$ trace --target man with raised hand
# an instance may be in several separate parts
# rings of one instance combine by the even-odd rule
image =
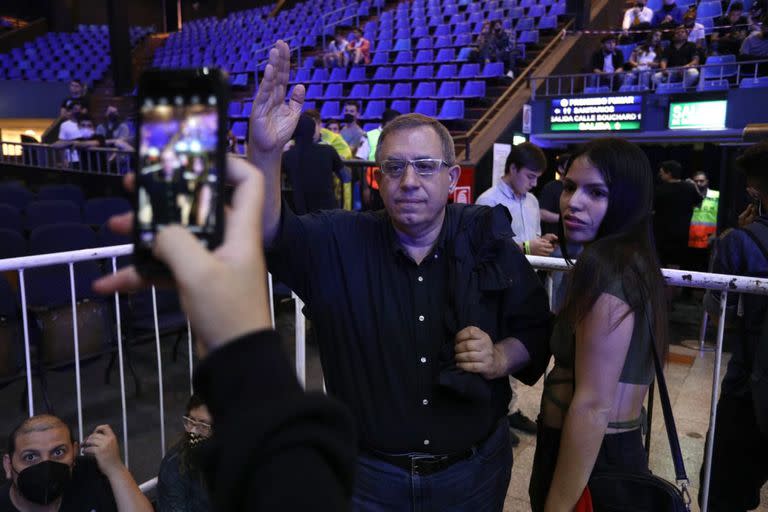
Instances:
[[[270,271],[301,297],[316,331],[328,392],[351,408],[360,435],[354,510],[443,510],[502,511],[511,473],[512,459],[507,412],[510,373],[529,385],[538,380],[548,361],[549,313],[545,291],[513,238],[507,209],[446,203],[460,175],[451,134],[436,120],[416,113],[397,117],[382,130],[375,157],[381,168],[375,172],[385,210],[361,213],[333,210],[298,217],[280,200],[280,150],[293,132],[302,107],[305,88],[297,86],[286,104],[285,99],[290,64],[289,46],[279,41],[273,51],[251,113],[249,158],[262,170],[266,187],[263,230]]]

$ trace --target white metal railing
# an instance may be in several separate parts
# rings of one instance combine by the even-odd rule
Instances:
[[[13,271],[18,272],[23,325],[26,378],[28,394],[28,414],[34,416],[34,405],[26,293],[24,270],[51,265],[67,264],[69,269],[73,320],[73,341],[75,352],[75,375],[77,395],[78,439],[83,440],[83,419],[78,339],[74,266],[76,262],[111,259],[112,272],[117,272],[117,258],[132,254],[132,244],[15,258],[0,259],[0,272]],[[704,501],[703,512],[707,509],[717,402],[720,386],[720,373],[727,298],[729,293],[743,293],[768,295],[768,279],[668,269],[662,269],[667,285],[721,291],[720,321],[718,325],[709,420],[708,443],[704,461],[703,497]],[[292,297],[295,301],[295,364],[297,375],[302,385],[306,387],[306,353],[305,320],[302,312],[303,302],[292,292]],[[119,294],[114,293],[115,301],[120,382],[124,461],[128,467],[128,427],[126,405],[124,358],[122,341]],[[159,388],[158,406],[159,410],[161,453],[165,453],[166,445],[165,438],[162,364],[156,295],[152,287],[155,343],[157,357]],[[528,260],[535,269],[547,271],[566,271],[569,267],[565,260],[557,258],[527,256]],[[192,394],[193,359],[191,329],[188,322],[187,327],[189,351],[189,387]],[[158,479],[154,478],[140,485],[143,492],[149,492],[156,487]],[[274,326],[274,310],[273,297],[270,293],[270,307]],[[269,279],[269,291],[273,286],[271,275]]]
[[[116,148],[88,148],[76,149],[57,147],[51,145],[35,143],[9,142],[4,141],[1,145],[0,152],[0,163],[17,165],[30,166],[38,168],[75,171],[99,174],[122,175],[132,169],[133,164],[132,159],[135,153],[131,151],[120,150]]]

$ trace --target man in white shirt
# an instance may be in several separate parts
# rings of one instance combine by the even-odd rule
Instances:
[[[638,30],[642,30],[650,28],[653,15],[653,10],[646,6],[647,0],[637,0],[634,6],[626,10],[622,25],[623,31]]]
[[[491,206],[502,204],[509,210],[512,217],[511,227],[515,234],[514,239],[526,254],[541,256],[549,256],[552,252],[557,239],[556,235],[552,234],[541,236],[540,211],[538,201],[534,195],[529,193],[536,185],[538,179],[546,168],[546,158],[543,152],[534,144],[527,142],[513,147],[505,163],[505,174],[494,187],[487,190],[477,198],[476,204]]]
[[[79,101],[74,101],[65,108],[65,112],[67,119],[60,125],[58,139],[53,145],[55,147],[71,148],[73,140],[79,139],[81,136],[80,129],[78,125],[78,118],[82,110],[82,105]],[[64,159],[70,166],[79,163],[78,151],[75,149],[64,149]]]
[[[541,149],[534,144],[526,142],[512,147],[505,163],[505,173],[496,185],[487,190],[477,198],[476,204],[489,206],[504,205],[509,211],[512,217],[511,225],[515,241],[526,254],[540,256],[551,256],[558,238],[555,234],[541,235],[540,210],[538,200],[530,192],[536,185],[538,179],[546,169],[547,165],[546,157]],[[512,412],[508,417],[510,427],[532,435],[536,433],[536,424],[515,407],[517,399],[517,382],[511,378],[512,396],[509,407]],[[510,430],[511,441],[514,446],[519,442],[519,438]]]
[[[347,41],[342,33],[336,33],[333,40],[329,43],[326,53],[323,56],[323,60],[326,68],[341,67],[345,67],[348,62],[348,57],[347,53],[348,45]]]

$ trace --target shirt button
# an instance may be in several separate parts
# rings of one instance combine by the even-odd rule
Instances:
[[[424,315],[420,315],[419,317],[419,321],[422,321],[422,323],[425,319]]]
[[[422,276],[418,276],[417,280],[420,282],[424,282],[422,281],[424,280]]]
[[[428,446],[430,443],[431,442],[427,439],[423,441],[423,444],[426,446]]]
[[[425,357],[421,357],[420,359],[421,363],[425,363],[427,362],[427,358]]]
[[[422,404],[426,406],[426,405],[430,404],[429,403],[428,399],[423,399]]]

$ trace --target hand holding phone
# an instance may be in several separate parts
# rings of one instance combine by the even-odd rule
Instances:
[[[213,248],[220,244],[223,227],[223,201],[226,172],[226,154],[227,84],[226,77],[220,70],[203,68],[195,70],[151,71],[142,76],[139,87],[139,114],[135,206],[134,255],[137,268],[146,275],[168,275],[168,270],[152,256],[152,247],[158,231],[172,225],[180,225],[196,236],[205,247]]]

